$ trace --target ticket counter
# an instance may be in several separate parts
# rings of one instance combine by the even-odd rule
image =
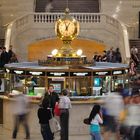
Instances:
[[[69,89],[70,93],[69,95],[72,97],[76,97],[78,96],[83,98],[84,97],[103,96],[111,92],[117,91],[116,90],[116,88],[119,83],[122,83],[125,87],[129,86],[128,65],[124,64],[108,63],[102,62],[104,63],[96,63],[96,65],[92,66],[82,66],[78,67],[74,66],[60,66],[62,67],[54,66],[41,66],[36,63],[31,62],[28,62],[24,63],[6,64],[6,77],[5,79],[6,87],[8,87],[6,91],[8,93],[12,93],[13,90],[22,85],[24,85],[26,94],[31,96],[35,96],[42,97],[45,92],[46,89],[51,83],[54,87],[54,89],[56,93],[60,94],[62,90],[66,88]]]

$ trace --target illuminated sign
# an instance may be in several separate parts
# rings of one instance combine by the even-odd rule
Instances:
[[[101,71],[99,72],[93,72],[93,75],[96,76],[102,76],[111,75],[111,71]]]
[[[61,77],[56,77],[58,78],[55,77],[51,79],[53,80],[51,81],[65,81],[65,78]]]
[[[47,72],[47,76],[57,76],[55,77],[60,76],[68,76],[68,72]]]
[[[91,76],[91,72],[72,72],[71,71],[70,76]]]
[[[14,70],[14,73],[19,74],[23,74],[23,71],[18,70]]]
[[[117,75],[124,74],[124,70],[115,70],[117,71],[112,71],[113,76],[114,75]]]
[[[30,74],[35,75],[40,75],[44,72],[29,72]]]

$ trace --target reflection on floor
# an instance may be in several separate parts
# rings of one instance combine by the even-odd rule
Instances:
[[[0,126],[0,140],[12,140],[11,135],[12,132],[3,128],[4,127]],[[90,136],[88,135],[81,135],[79,136],[70,136],[70,140],[79,140],[77,139],[84,140],[90,140]],[[35,135],[31,134],[31,139],[29,140],[42,140],[42,139],[41,135]],[[24,140],[25,137],[24,134],[19,132],[16,140]],[[55,140],[60,140],[60,137],[57,135],[55,138]]]

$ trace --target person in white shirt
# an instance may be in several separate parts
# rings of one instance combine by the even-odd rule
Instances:
[[[101,109],[100,105],[94,105],[91,112],[89,117],[90,127],[90,132],[92,140],[101,140],[100,123],[101,125],[103,122],[102,116]]]
[[[61,136],[61,140],[68,140],[69,135],[68,130],[69,132],[69,109],[72,108],[70,99],[69,98],[68,96],[67,98],[68,92],[65,88],[63,91],[62,89],[62,97],[61,95],[59,104],[60,112],[60,120],[61,130],[60,134]]]

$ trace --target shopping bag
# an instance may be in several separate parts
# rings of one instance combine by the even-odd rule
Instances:
[[[55,119],[57,118],[52,117],[49,121],[50,128],[52,133],[55,133],[60,131],[61,129],[59,122]]]
[[[54,113],[56,116],[60,116],[60,111],[58,102],[56,105],[55,103]]]
[[[55,133],[60,131],[61,129],[61,127],[59,123],[53,115],[52,113],[52,109],[50,109],[51,115],[51,119],[49,121],[49,125],[52,133]]]

